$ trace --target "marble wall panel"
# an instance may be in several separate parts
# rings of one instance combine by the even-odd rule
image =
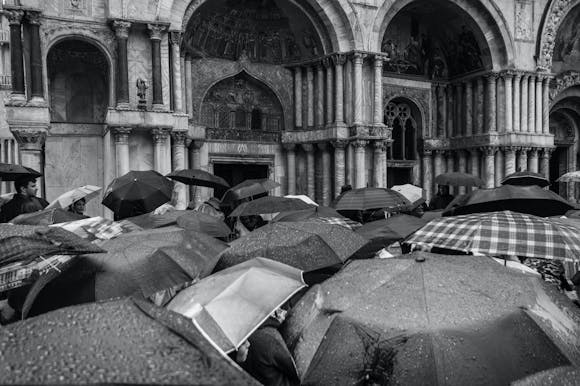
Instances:
[[[130,170],[153,170],[153,146],[151,134],[146,131],[135,131],[130,134],[129,139],[129,148]]]
[[[164,33],[162,36],[161,47],[161,60],[162,82],[162,90],[163,104],[168,111],[170,107],[170,86],[169,63],[169,58],[170,52],[168,34]]]
[[[373,118],[374,87],[374,74],[372,66],[366,63],[363,65],[362,82],[362,121],[365,123],[372,122]]]
[[[148,88],[146,92],[147,106],[151,108],[152,102],[152,84],[151,49],[150,39],[148,37],[144,28],[140,28],[133,30],[132,28],[129,38],[128,47],[129,98],[131,106],[136,107],[138,102],[136,83],[137,78],[141,78],[146,81]]]

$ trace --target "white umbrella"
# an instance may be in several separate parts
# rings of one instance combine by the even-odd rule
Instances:
[[[557,179],[557,182],[580,182],[580,171],[572,171],[574,172],[569,172],[564,174]]]
[[[299,199],[309,204],[317,206],[319,205],[309,197],[305,195],[287,195],[283,197],[290,198],[294,198]]]
[[[398,192],[407,198],[410,202],[414,203],[422,198],[425,198],[425,190],[420,187],[414,185],[408,184],[402,185],[394,185],[391,189]]]
[[[98,196],[102,188],[98,186],[85,185],[62,194],[56,199],[48,205],[46,209],[56,208],[60,208],[64,209],[68,207],[77,201],[84,198],[86,202]]]

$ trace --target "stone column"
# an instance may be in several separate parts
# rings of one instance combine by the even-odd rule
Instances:
[[[21,162],[20,163],[22,166],[29,167],[43,174],[44,173],[43,150],[47,134],[46,129],[29,129],[11,128],[11,131],[18,144]],[[44,182],[44,178],[38,178],[38,187],[42,197],[45,195]]]
[[[365,151],[368,141],[364,140],[354,140],[353,144],[355,151],[355,171],[356,175],[355,182],[355,188],[363,188],[367,186],[366,174]]]
[[[30,28],[29,32],[30,40],[30,53],[31,95],[33,100],[44,101],[43,83],[42,68],[43,70],[40,36],[39,28],[41,23],[40,20],[41,13],[37,11],[32,11],[28,10],[26,13]]]
[[[542,80],[543,82],[542,76],[538,75],[535,82],[535,133],[543,133],[542,122],[543,124],[543,113],[542,109],[543,99]]]
[[[185,52],[180,52],[180,58],[181,80],[181,84],[180,88],[181,92],[181,99],[182,107],[181,112],[186,114],[187,110],[186,103],[187,99],[186,92],[186,77],[185,56]]]
[[[286,143],[282,145],[286,151],[287,159],[287,168],[286,172],[287,178],[287,191],[289,195],[296,195],[296,168],[295,147],[295,143]]]
[[[454,87],[449,83],[446,88],[447,102],[447,123],[446,132],[447,138],[451,138],[455,136],[454,127],[454,120],[455,114],[454,115],[455,108],[454,110],[455,105],[454,96]]]
[[[445,137],[445,131],[447,116],[446,118],[447,108],[447,102],[445,96],[445,85],[439,84],[437,87],[438,112],[437,118],[437,137],[441,138]]]
[[[522,74],[521,84],[520,113],[521,111],[520,118],[520,129],[523,133],[528,131],[528,105],[529,103],[528,98],[528,94],[529,74]]]
[[[164,104],[162,90],[162,79],[161,56],[161,34],[167,27],[155,24],[148,24],[147,26],[150,34],[152,58],[152,80],[153,110],[163,110]]]
[[[535,80],[536,76],[532,74],[529,76],[528,83],[528,132],[535,133],[535,122],[536,124],[535,117]]]
[[[186,101],[186,111],[190,118],[192,117],[193,109],[193,91],[192,86],[193,88],[192,75],[192,59],[190,55],[185,55],[185,79]]]
[[[318,147],[321,152],[322,168],[322,190],[321,194],[322,200],[322,205],[326,206],[330,205],[332,195],[331,176],[330,171],[331,173],[330,155],[327,142],[321,142],[323,143],[318,143]]]
[[[470,164],[471,168],[470,173],[475,176],[480,176],[481,174],[479,170],[479,161],[480,163],[479,156],[479,151],[475,148],[469,149],[470,153]]]
[[[422,185],[426,192],[426,200],[429,201],[431,200],[433,185],[433,179],[432,156],[432,149],[424,149],[422,156]]]
[[[504,81],[505,99],[505,132],[513,132],[513,88],[512,89],[513,81],[513,73],[507,72],[503,74]]]
[[[332,142],[334,149],[334,196],[336,197],[340,193],[341,189],[345,184],[345,171],[346,167],[345,156],[345,149],[348,144],[347,140],[337,140]]]
[[[321,62],[316,62],[316,100],[315,123],[316,128],[320,128],[324,126],[324,98],[325,94],[324,81],[324,70]]]
[[[444,155],[445,151],[443,150],[435,150],[434,163],[434,176],[436,177],[441,174],[444,173]]]
[[[187,135],[187,131],[175,131],[171,133],[172,141],[172,159],[173,163],[172,168],[174,170],[185,169],[185,142]],[[177,182],[174,183],[174,193],[176,201],[175,203],[176,209],[182,210],[186,209],[188,203],[187,200],[187,189],[185,184]]]
[[[173,79],[172,86],[173,90],[173,110],[176,112],[183,112],[182,91],[181,69],[180,60],[180,51],[181,33],[178,31],[171,31],[169,36],[170,36],[171,47]]]
[[[129,135],[131,132],[131,128],[127,127],[117,127],[112,129],[114,136],[115,145],[116,165],[116,178],[124,175],[130,171],[129,144]]]
[[[541,158],[540,169],[540,173],[545,176],[549,181],[550,179],[550,172],[549,163],[551,154],[553,150],[553,148],[544,148],[542,152]]]
[[[504,175],[504,155],[500,148],[498,148],[495,155],[495,185],[496,187],[501,186],[501,180],[503,179]]]
[[[353,119],[353,66],[352,61],[346,59],[344,66],[343,76],[344,82],[344,99],[345,123],[348,124],[352,123]]]
[[[24,14],[23,10],[7,9],[2,10],[2,14],[7,17],[10,27],[10,50],[11,72],[11,85],[12,83],[11,99],[25,101],[24,69],[23,59],[22,40],[21,25]]]
[[[504,148],[505,158],[505,174],[506,176],[511,174],[515,172],[516,170],[516,148],[511,146],[508,146]]]
[[[493,188],[495,184],[495,154],[497,149],[494,147],[485,147],[481,148],[482,153],[483,152],[485,159],[484,158],[485,164],[485,180],[486,188]]]
[[[201,149],[205,142],[196,140],[190,145],[190,149],[191,169],[197,169],[202,170],[201,161]],[[199,187],[194,186],[190,194],[190,199],[196,207],[202,202],[201,197],[201,192]]]
[[[306,153],[307,167],[306,166],[307,176],[307,193],[310,198],[314,200],[315,198],[315,164],[314,149],[313,144],[307,143],[309,144],[303,144],[301,145]]]
[[[475,112],[475,133],[476,135],[484,133],[484,86],[483,77],[478,77],[476,83],[476,90],[475,97],[476,101]]]
[[[170,130],[163,128],[155,128],[151,129],[151,133],[153,140],[153,156],[154,170],[155,170],[162,174],[166,174],[165,168],[167,163],[165,157],[166,157],[165,150],[166,144],[169,137]]]
[[[527,164],[527,151],[530,149],[526,147],[519,147],[518,152],[517,167],[518,171],[523,171],[527,170],[528,165]]]
[[[487,102],[487,110],[486,129],[487,133],[497,132],[496,121],[496,88],[497,74],[492,73],[487,76]]]
[[[455,170],[455,151],[451,150],[447,150],[446,153],[446,169],[447,173],[456,171]]]
[[[325,113],[326,111],[325,120],[325,125],[331,125],[333,121],[333,116],[334,112],[333,105],[334,104],[333,99],[333,76],[332,61],[330,57],[323,58],[323,64],[325,68],[326,72],[326,94]]]
[[[456,100],[456,114],[455,131],[454,129],[455,135],[453,136],[464,136],[464,113],[463,106],[464,108],[463,97],[463,88],[464,86],[462,82],[458,82],[460,83],[455,84]]]
[[[343,67],[346,60],[346,56],[341,54],[337,54],[333,56],[335,68],[335,121],[337,125],[341,126],[345,124],[344,115],[344,100],[343,77]]]
[[[387,187],[383,184],[385,184],[386,152],[386,142],[381,140],[381,141],[373,141],[374,150],[373,159],[374,163],[373,168],[373,182],[375,187]]]
[[[294,67],[294,92],[295,114],[295,121],[294,123],[296,128],[302,128],[302,67]]]
[[[544,76],[542,86],[542,134],[549,134],[549,108],[550,110],[549,101],[549,85],[550,79],[548,76]]]
[[[314,83],[313,70],[311,66],[306,67],[307,91],[307,127],[311,129],[314,125]]]
[[[462,173],[468,173],[467,166],[467,158],[465,150],[459,150],[457,151],[458,161],[458,171]],[[465,186],[461,186],[458,190],[460,194],[465,194],[466,192],[466,188]]]
[[[383,57],[380,55],[375,55],[373,64],[374,74],[374,97],[373,124],[378,125],[383,125],[383,111],[382,88]]]
[[[115,32],[117,43],[117,59],[116,80],[116,104],[117,108],[128,109],[129,107],[128,73],[127,42],[131,23],[123,20],[113,20],[113,28]]]
[[[363,58],[363,54],[356,51],[353,55],[353,67],[354,83],[353,92],[354,96],[353,101],[353,106],[354,124],[358,125],[362,124],[362,76]]]
[[[473,99],[472,80],[465,81],[465,136],[471,137],[474,131],[473,128]]]
[[[520,111],[520,103],[521,77],[521,73],[515,71],[513,78],[513,101],[512,99],[513,106],[513,132],[520,132],[521,130],[520,122],[521,118]]]
[[[531,148],[529,152],[528,159],[528,170],[535,173],[538,173],[538,169],[539,149],[537,148]]]

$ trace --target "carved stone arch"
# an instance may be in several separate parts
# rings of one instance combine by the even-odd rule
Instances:
[[[427,94],[419,92],[423,90],[400,88],[387,93],[384,87],[383,94],[384,92],[383,105],[385,110],[384,113],[386,113],[386,108],[391,101],[398,98],[406,99],[410,103],[414,105],[418,110],[421,116],[421,131],[419,135],[424,138],[429,136],[431,121],[429,111],[429,90],[426,91]],[[392,85],[387,88],[392,90]]]
[[[580,86],[580,72],[574,71],[567,71],[557,75],[552,81],[550,89],[549,97],[551,105],[557,102],[562,93],[572,87]]]
[[[545,71],[551,71],[553,55],[558,31],[561,25],[568,15],[570,11],[580,4],[580,0],[552,0],[547,8],[543,18],[542,25],[539,31],[537,50],[537,64],[538,70]]]

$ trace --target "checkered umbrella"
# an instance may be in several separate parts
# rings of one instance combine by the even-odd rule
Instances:
[[[306,221],[325,223],[333,225],[338,225],[354,231],[362,226],[362,224],[356,221],[347,218],[341,217],[314,217]]]
[[[434,219],[407,239],[404,243],[427,247],[437,247],[452,250],[467,252],[475,252],[487,255],[509,255],[555,259],[571,261],[580,261],[580,228],[560,220],[552,218],[543,218],[516,212],[506,211],[499,211]]]
[[[411,202],[404,196],[402,194],[391,189],[382,188],[366,187],[347,191],[339,196],[333,206],[337,210],[362,210],[386,208],[406,208]]]

